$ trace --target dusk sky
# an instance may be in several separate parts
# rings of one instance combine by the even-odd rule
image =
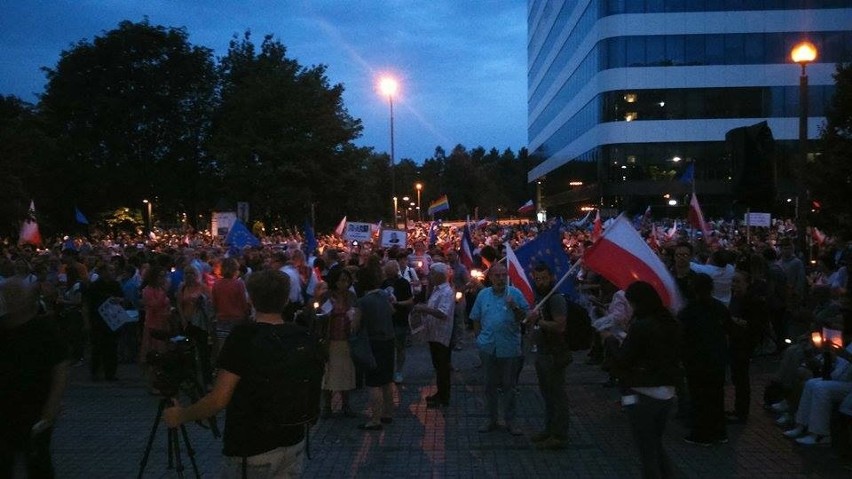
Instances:
[[[517,150],[526,145],[526,0],[385,0],[241,0],[1,0],[0,5],[0,95],[15,95],[35,104],[46,83],[41,67],[55,67],[61,52],[82,39],[90,40],[116,27],[121,20],[140,21],[147,15],[151,24],[186,28],[191,44],[212,48],[216,57],[223,56],[233,35],[251,29],[254,43],[260,45],[264,34],[271,33],[288,48],[288,56],[304,66],[326,64],[330,84],[341,83],[345,86],[344,103],[351,116],[362,119],[364,131],[357,144],[374,147],[379,153],[390,150],[388,100],[377,91],[378,78],[385,72],[397,77],[401,89],[394,101],[396,159],[410,158],[418,162],[433,155],[436,145],[449,151],[456,145]]]

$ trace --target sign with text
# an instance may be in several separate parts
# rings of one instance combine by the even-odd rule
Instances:
[[[381,246],[387,248],[398,246],[402,248],[405,248],[407,244],[406,232],[401,230],[388,230],[386,229],[381,231]]]
[[[372,232],[370,223],[366,223],[346,222],[346,229],[344,236],[347,241],[352,241],[365,242],[370,241]]]
[[[744,219],[744,224],[751,227],[771,227],[771,213],[757,213],[751,212],[745,214]]]
[[[223,237],[223,238],[227,236],[230,229],[237,220],[237,216],[235,212],[214,212],[211,221],[211,235],[216,236]]]

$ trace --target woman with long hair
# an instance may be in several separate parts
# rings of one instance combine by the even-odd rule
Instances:
[[[339,393],[341,400],[341,412],[345,417],[355,417],[349,403],[349,391],[355,388],[355,367],[351,357],[348,339],[350,334],[357,299],[354,293],[350,290],[352,283],[352,276],[345,268],[339,267],[331,270],[328,276],[329,291],[324,298],[320,298],[318,302],[322,305],[329,301],[331,309],[328,315],[328,333],[329,355],[322,383],[323,395],[322,409],[321,413],[323,418],[329,418],[332,414],[332,397],[335,392]]]
[[[143,367],[143,372],[150,381],[152,380],[150,367],[147,363],[147,356],[150,351],[165,352],[167,347],[167,340],[155,338],[154,331],[160,332],[157,336],[163,335],[167,336],[172,332],[169,320],[171,312],[171,304],[167,294],[166,271],[158,266],[151,266],[148,270],[142,285],[142,300],[146,314],[140,352],[140,362]],[[151,393],[158,392],[152,388]]]
[[[622,404],[627,413],[640,456],[644,478],[665,478],[674,476],[672,464],[661,442],[675,394],[675,387],[682,375],[679,350],[679,324],[663,303],[660,297],[651,284],[639,281],[631,284],[624,293],[633,310],[633,318],[625,339],[619,346],[615,337],[606,332],[602,333],[613,352],[613,373],[619,378],[624,389]]]
[[[177,309],[181,318],[181,322],[185,327],[185,333],[193,342],[197,352],[202,379],[205,385],[212,385],[212,370],[210,336],[213,326],[213,319],[210,304],[211,294],[209,288],[201,282],[199,273],[194,266],[188,266],[184,269],[183,282],[178,289],[176,296]]]

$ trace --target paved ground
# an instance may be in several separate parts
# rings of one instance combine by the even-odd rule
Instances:
[[[575,353],[575,362],[569,368],[567,385],[571,406],[570,446],[564,451],[536,451],[527,438],[542,427],[543,404],[538,394],[532,362],[528,360],[521,377],[518,424],[527,435],[516,438],[505,432],[477,433],[477,429],[485,418],[475,350],[470,346],[454,354],[452,404],[444,410],[427,410],[423,398],[432,392],[432,373],[427,346],[417,343],[409,349],[405,382],[397,388],[398,406],[394,423],[381,432],[361,432],[355,426],[364,419],[335,418],[318,423],[311,435],[312,460],[307,463],[305,477],[546,477],[613,478],[640,476],[638,460],[616,390],[600,386],[607,377],[598,367],[585,365],[585,352]],[[148,394],[135,366],[121,365],[119,383],[91,382],[85,366],[74,369],[73,380],[64,400],[64,411],[54,435],[53,455],[59,478],[135,478],[157,409],[158,398]],[[767,357],[754,360],[752,419],[747,425],[729,426],[730,443],[709,448],[686,445],[681,439],[687,431],[673,418],[667,431],[666,444],[681,477],[850,478],[852,474],[830,448],[805,449],[784,438],[759,403],[769,372],[773,370],[778,358]],[[222,443],[208,431],[191,424],[188,431],[202,477],[216,477]],[[166,431],[160,427],[144,477],[178,477],[174,470],[167,470]],[[364,413],[367,393],[363,390],[355,392],[353,404]],[[184,455],[185,477],[193,477],[189,462]]]

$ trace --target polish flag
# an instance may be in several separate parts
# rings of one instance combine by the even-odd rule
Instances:
[[[822,246],[826,239],[826,235],[816,227],[813,227],[811,231],[812,237],[812,239],[817,245]]]
[[[535,211],[535,206],[532,200],[530,199],[523,205],[518,209],[518,213],[524,215],[532,213]]]
[[[596,210],[596,215],[593,224],[593,229],[591,234],[591,238],[593,242],[597,241],[601,237],[603,230],[603,228],[599,210]]]
[[[31,200],[27,216],[22,225],[19,237],[19,245],[28,244],[39,246],[42,244],[42,240],[35,217],[35,212],[34,201]]]
[[[677,232],[678,224],[677,219],[675,219],[674,223],[671,229],[668,230],[665,235],[667,240],[672,240],[675,236]]]
[[[656,228],[656,225],[652,225],[652,226],[648,240],[648,243],[652,250],[656,252],[660,250],[660,245],[658,240],[658,236]]]
[[[339,223],[335,229],[335,234],[342,237],[345,230],[347,222],[347,216],[344,216]]]
[[[466,223],[463,228],[460,249],[460,260],[470,271],[474,266],[473,252],[475,249],[473,242],[469,225]]]
[[[660,259],[645,242],[626,217],[622,214],[607,228],[600,240],[586,249],[583,259],[585,265],[611,282],[618,288],[623,290],[636,281],[645,281],[653,286],[666,306],[675,311],[679,310],[683,303],[675,280]]]
[[[505,244],[508,274],[511,285],[519,289],[529,304],[533,306],[535,297],[533,288],[528,279],[517,257],[507,241]]]
[[[710,242],[710,229],[705,220],[696,196],[693,192],[690,202],[690,207],[688,215],[688,220],[693,227],[701,230],[702,231],[704,242]]]

